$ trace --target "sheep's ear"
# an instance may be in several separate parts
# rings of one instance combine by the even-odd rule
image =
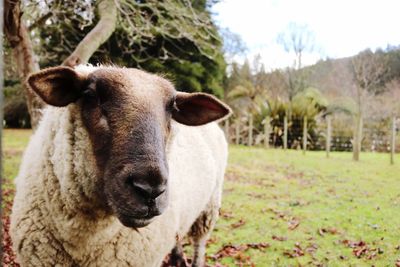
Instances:
[[[71,103],[76,101],[81,95],[84,79],[74,69],[67,67],[60,66],[61,67],[57,67],[49,68],[33,74],[28,77],[27,81],[32,90],[38,94],[47,104],[60,107],[65,106]]]
[[[172,117],[178,122],[186,125],[195,126],[202,125],[225,117],[230,115],[231,111],[229,107],[213,96],[208,94],[202,93],[188,93],[178,92],[176,96],[176,108],[173,112]]]

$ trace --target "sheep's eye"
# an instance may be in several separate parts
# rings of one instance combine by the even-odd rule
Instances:
[[[90,89],[85,89],[87,90],[83,91],[82,95],[84,96],[82,97],[88,98],[92,98],[96,96],[96,92],[94,90]]]
[[[90,99],[94,98],[96,96],[96,92],[95,83],[91,81],[87,84],[87,85],[86,89],[82,92],[82,96],[85,98]]]
[[[167,110],[170,112],[176,111],[177,109],[176,103],[175,101],[175,97],[173,97],[169,102],[167,106]]]

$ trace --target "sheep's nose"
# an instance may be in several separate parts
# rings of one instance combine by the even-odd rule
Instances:
[[[149,206],[154,205],[155,199],[164,193],[167,189],[167,182],[168,172],[166,168],[156,167],[148,167],[142,168],[138,167],[134,172],[130,174],[126,181],[128,185],[131,189],[132,193],[142,198]]]
[[[166,191],[166,184],[161,184],[156,186],[152,186],[148,183],[144,181],[132,181],[131,185],[135,192],[141,196],[146,199],[153,200],[157,198],[159,196]]]

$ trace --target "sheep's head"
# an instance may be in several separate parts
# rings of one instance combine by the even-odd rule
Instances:
[[[170,135],[170,127],[172,119],[180,123],[192,126],[202,125],[225,117],[230,113],[230,109],[213,96],[201,93],[187,93],[177,92],[168,81],[160,77],[135,69],[108,67],[99,67],[88,73],[66,67],[57,67],[44,70],[29,77],[28,82],[31,87],[47,104],[59,107],[66,106],[71,103],[75,103],[80,106],[82,120],[88,132],[96,160],[99,176],[102,182],[104,193],[107,202],[112,211],[126,227],[142,227],[148,225],[154,217],[161,214],[168,205],[168,164],[166,158],[166,150]]]

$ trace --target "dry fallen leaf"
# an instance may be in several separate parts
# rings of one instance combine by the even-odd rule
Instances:
[[[220,216],[226,219],[230,219],[234,217],[232,212],[223,210],[221,209],[219,212]]]
[[[338,233],[338,230],[336,228],[332,227],[333,228],[322,228],[318,229],[318,233],[320,236],[324,236],[327,233],[334,235]]]
[[[266,248],[270,247],[270,244],[265,242],[262,242],[258,243],[250,243],[237,245],[229,244],[222,247],[218,252],[211,256],[209,257],[214,260],[218,260],[225,257],[230,257],[238,259],[238,258],[243,259],[244,255],[241,254],[249,249],[254,249],[263,250]]]
[[[374,258],[379,254],[381,254],[385,252],[380,248],[371,248],[366,242],[362,241],[358,241],[342,240],[341,242],[348,247],[353,249],[353,255],[359,258],[365,257],[366,259],[370,260]]]
[[[245,224],[247,222],[245,220],[241,219],[237,222],[232,224],[231,225],[232,228],[237,228]]]
[[[294,248],[291,250],[287,250],[283,252],[283,256],[284,255],[290,258],[294,258],[302,256],[304,256],[304,252],[299,243],[296,243]]]
[[[299,226],[300,222],[298,219],[294,218],[292,218],[288,223],[288,228],[289,230],[293,230],[297,228]]]
[[[3,185],[2,199],[3,203],[2,218],[1,217],[2,223],[2,239],[3,251],[2,255],[3,257],[2,262],[2,266],[19,267],[19,265],[16,260],[16,256],[12,248],[12,242],[9,233],[10,224],[10,220],[9,216],[11,211],[12,205],[12,201],[15,191],[13,188],[7,188],[6,186],[12,183],[9,179],[3,179]]]
[[[280,241],[286,241],[287,239],[287,237],[273,235],[272,238],[273,240]]]

